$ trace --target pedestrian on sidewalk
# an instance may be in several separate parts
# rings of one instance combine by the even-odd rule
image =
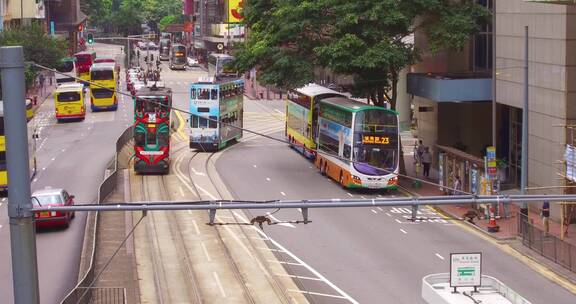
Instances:
[[[460,195],[461,193],[461,181],[459,175],[455,175],[453,183],[453,195]]]
[[[39,78],[39,82],[41,90],[41,94],[45,93],[44,92],[44,90],[45,78],[43,73],[40,73]]]
[[[423,141],[421,140],[420,139],[414,149],[415,154],[414,156],[415,160],[415,164],[421,164],[422,156],[423,155],[425,146],[423,145]]]
[[[541,211],[541,215],[545,232],[545,234],[546,236],[549,232],[549,224],[550,208],[550,204],[548,201],[544,201],[542,205]]]
[[[432,158],[429,149],[429,147],[425,147],[424,150],[424,151],[421,157],[422,167],[423,165],[423,176],[427,178],[429,178],[429,175]]]

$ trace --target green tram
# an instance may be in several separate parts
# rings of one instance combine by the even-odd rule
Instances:
[[[170,156],[170,118],[172,102],[172,93],[171,89],[162,87],[156,87],[156,83],[152,83],[154,85],[143,88],[136,93],[134,99],[134,150],[135,154],[134,161],[134,169],[136,173],[166,174],[169,172]]]

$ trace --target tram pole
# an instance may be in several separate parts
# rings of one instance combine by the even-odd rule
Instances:
[[[16,304],[26,303],[35,304],[39,303],[38,273],[37,266],[35,231],[33,219],[30,184],[30,180],[27,127],[25,112],[25,88],[23,47],[19,46],[0,47],[0,66],[2,79],[4,120],[6,143],[6,160],[8,175],[8,210],[10,229],[14,300]]]
[[[528,126],[529,120],[529,53],[529,37],[528,26],[525,26],[524,65],[524,97],[522,129],[521,149],[521,188],[520,190],[521,194],[525,194],[528,186],[528,142],[529,130]],[[520,210],[522,215],[528,217],[528,203],[523,202]]]

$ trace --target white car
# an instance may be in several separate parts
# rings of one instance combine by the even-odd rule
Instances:
[[[192,67],[193,66],[199,66],[199,63],[197,59],[192,57],[187,57],[187,62],[188,66]]]

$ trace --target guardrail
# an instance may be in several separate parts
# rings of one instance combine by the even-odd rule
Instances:
[[[564,241],[553,235],[544,231],[532,224],[528,218],[524,215],[518,213],[518,236],[520,236],[523,244],[541,255],[562,266],[573,272],[576,272],[576,246]]]
[[[108,288],[90,287],[95,278],[94,267],[98,233],[98,225],[99,221],[98,212],[90,212],[86,223],[85,238],[91,236],[91,245],[85,243],[84,247],[90,246],[90,251],[87,255],[90,259],[88,268],[82,278],[71,292],[62,300],[61,304],[87,304],[92,303],[115,304],[126,303],[125,290],[122,288]],[[102,204],[105,200],[114,190],[117,184],[118,178],[118,155],[122,149],[133,137],[133,126],[129,126],[116,141],[116,151],[113,163],[113,168],[112,173],[105,177],[99,188],[97,200],[98,204]],[[119,289],[124,290],[122,293],[118,292]]]

